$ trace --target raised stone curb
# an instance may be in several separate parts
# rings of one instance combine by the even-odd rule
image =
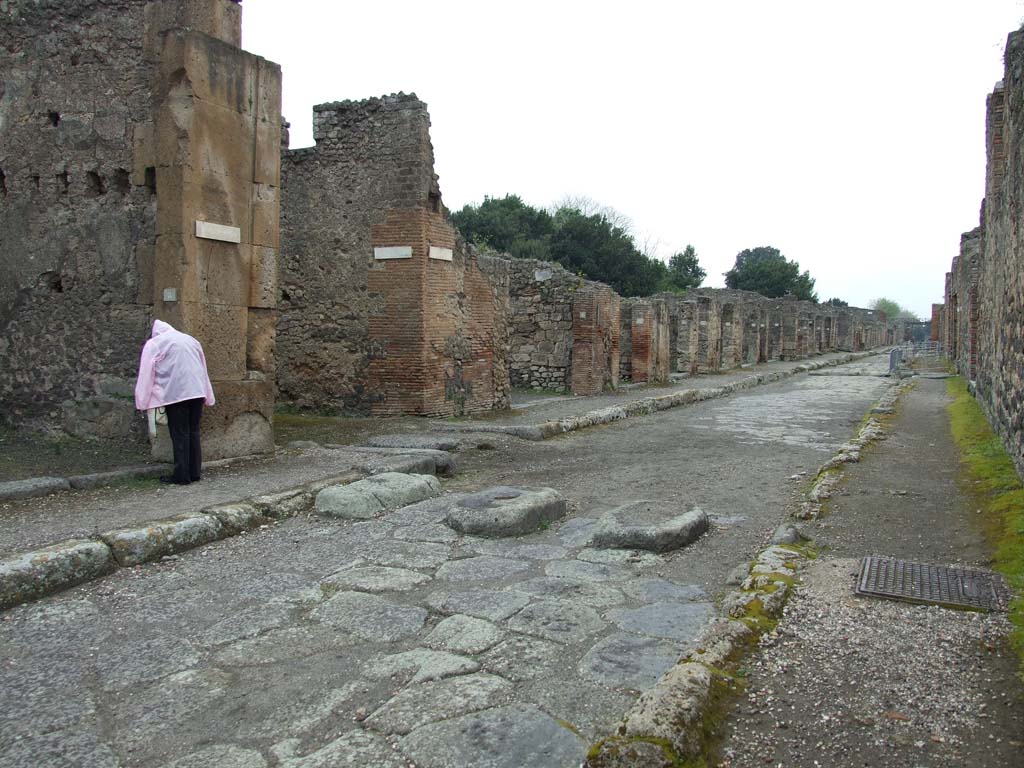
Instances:
[[[0,609],[5,609],[52,592],[69,588],[104,575],[114,570],[116,566],[111,551],[104,543],[87,540],[70,540],[52,546],[21,554],[0,562]]]
[[[448,511],[443,522],[458,533],[491,538],[524,535],[535,531],[542,526],[560,519],[565,515],[567,507],[566,499],[556,490],[549,488],[531,488],[499,486],[462,497]]]
[[[155,478],[173,471],[172,465],[166,464],[144,465],[111,471],[71,476],[67,478],[72,489],[81,490],[103,487],[135,479]]]
[[[215,516],[200,513],[185,515],[155,522],[145,527],[117,529],[102,534],[101,538],[109,547],[118,564],[124,567],[134,566],[212,542],[221,537],[223,526]]]
[[[314,508],[317,514],[337,518],[362,520],[371,519],[380,513],[416,503],[440,495],[440,483],[435,477],[428,475],[387,472],[345,485],[327,487],[317,493]]]
[[[638,549],[660,553],[682,548],[697,540],[709,528],[709,519],[706,513],[696,508],[682,514],[670,515],[659,514],[659,508],[652,508],[651,502],[639,501],[614,509],[602,517],[588,546],[603,549]]]
[[[45,495],[61,491],[69,490],[71,486],[68,478],[48,477],[37,477],[23,480],[11,481],[0,483],[0,502],[16,500]]]
[[[531,425],[444,424],[435,422],[434,426],[437,430],[459,432],[485,432],[506,434],[532,441],[539,441],[578,430],[610,423],[632,417],[648,415],[659,411],[726,396],[735,392],[757,386],[782,380],[798,374],[829,367],[833,367],[880,354],[876,349],[868,352],[846,354],[842,357],[826,361],[816,361],[799,365],[787,370],[756,374],[720,387],[693,389],[688,389],[664,395],[644,398],[583,413],[578,415]]]

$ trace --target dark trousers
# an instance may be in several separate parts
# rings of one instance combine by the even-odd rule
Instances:
[[[166,411],[168,427],[173,450],[174,468],[173,477],[175,482],[184,484],[201,479],[201,468],[200,423],[204,401],[203,397],[166,405]]]

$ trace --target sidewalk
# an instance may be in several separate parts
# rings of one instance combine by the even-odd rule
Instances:
[[[851,591],[861,556],[875,554],[928,563],[987,567],[991,555],[968,500],[958,488],[959,456],[949,433],[944,382],[918,378],[913,389],[903,395],[889,438],[866,453],[861,462],[847,466],[848,482],[833,497],[828,515],[804,527],[822,556],[808,568],[777,629],[763,637],[760,650],[747,664],[747,690],[731,713],[720,768],[769,764],[773,766],[946,766],[999,767],[1024,765],[1024,688],[1016,674],[1019,662],[1006,642],[1010,626],[1004,615],[966,612],[855,597]]]

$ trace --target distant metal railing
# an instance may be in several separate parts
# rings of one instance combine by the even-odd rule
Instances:
[[[934,378],[947,376],[951,375],[951,368],[948,360],[945,355],[944,345],[940,342],[934,341],[925,341],[921,342],[905,342],[893,348],[890,353],[889,374],[897,377],[917,375]]]

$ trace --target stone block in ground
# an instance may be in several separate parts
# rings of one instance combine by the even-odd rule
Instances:
[[[546,576],[530,579],[511,585],[508,589],[517,592],[541,598],[549,598],[562,599],[600,609],[619,605],[627,602],[624,594],[618,588],[598,582],[553,576]]]
[[[216,517],[204,514],[187,514],[154,522],[144,527],[119,529],[106,532],[100,537],[110,548],[119,565],[126,567],[136,565],[154,560],[166,555],[173,554],[206,544],[220,538],[224,527]]]
[[[698,633],[706,621],[716,614],[712,603],[680,603],[658,602],[636,608],[611,610],[605,616],[624,630],[633,633],[680,641],[691,641]]]
[[[389,448],[429,449],[450,452],[459,450],[460,442],[456,437],[426,433],[414,433],[412,434],[388,434],[371,437],[366,441],[366,445],[374,447]]]
[[[591,648],[579,663],[579,671],[582,676],[607,687],[642,690],[655,684],[659,678],[679,661],[687,649],[684,644],[663,639],[640,636],[626,632],[619,632],[600,641]]]
[[[603,630],[607,625],[593,608],[566,600],[544,599],[530,604],[508,621],[509,628],[517,632],[566,644],[580,643],[590,636]]]
[[[564,646],[550,641],[525,635],[513,634],[480,656],[480,661],[485,669],[513,682],[520,682],[537,678],[546,679],[565,669],[567,651]],[[573,659],[576,655],[569,651]]]
[[[393,642],[413,636],[421,630],[426,620],[427,610],[418,607],[401,605],[377,596],[356,592],[341,592],[313,610],[313,618],[369,641]]]
[[[484,673],[478,673],[408,686],[365,719],[365,725],[371,729],[388,734],[407,734],[418,727],[434,721],[446,719],[492,706],[510,693],[513,687],[509,682],[497,676]]]
[[[492,647],[504,637],[504,632],[488,621],[473,617],[457,614],[444,619],[435,628],[424,640],[423,644],[434,649],[472,655],[476,655]]]
[[[588,746],[585,741],[553,718],[532,705],[516,704],[490,709],[419,727],[399,742],[400,750],[421,768],[461,768],[468,765],[477,768],[574,768],[583,761]]]
[[[681,514],[675,509],[652,501],[638,501],[615,509],[602,516],[589,541],[589,547],[605,549],[639,549],[660,553],[675,550],[690,544],[708,530],[709,524],[708,516],[701,510],[695,507]]]
[[[335,586],[341,589],[375,593],[410,590],[431,580],[429,576],[409,569],[380,566],[367,566],[342,570],[328,577],[322,584]]]
[[[48,547],[20,554],[0,562],[0,609],[8,607],[103,576],[117,567],[110,550],[104,543],[86,540],[71,540]]]
[[[458,581],[496,581],[503,580],[529,569],[530,565],[525,562],[504,558],[488,556],[480,556],[445,562],[438,570],[435,577],[439,580]]]
[[[38,477],[22,480],[8,481],[0,483],[0,501],[8,501],[39,496],[70,489],[71,485],[66,478],[48,477]]]
[[[473,673],[480,669],[480,663],[466,657],[442,651],[418,648],[413,650],[380,657],[370,662],[365,668],[365,674],[371,678],[384,679],[396,677],[403,678],[406,683],[413,684]]]
[[[273,746],[271,750],[277,760],[276,765],[280,768],[365,768],[407,768],[406,762],[382,736],[362,730],[356,730],[345,734],[314,752],[300,754],[299,749],[302,740],[296,738],[288,739]]]
[[[396,509],[438,496],[440,492],[440,482],[431,475],[386,472],[345,485],[328,487],[316,494],[315,511],[321,515],[346,519],[370,519],[383,511]]]
[[[212,765],[221,768],[264,768],[268,764],[258,751],[242,748],[232,745],[212,745],[166,764],[162,768],[207,768]]]
[[[484,537],[501,537],[525,535],[564,517],[566,510],[566,501],[560,493],[550,488],[531,488],[499,486],[466,496],[459,500],[449,509],[444,522],[457,532]]]
[[[473,590],[433,592],[428,598],[428,604],[435,610],[445,615],[464,614],[493,621],[500,621],[508,618],[526,606],[530,600],[527,596],[513,592],[478,589]]]

